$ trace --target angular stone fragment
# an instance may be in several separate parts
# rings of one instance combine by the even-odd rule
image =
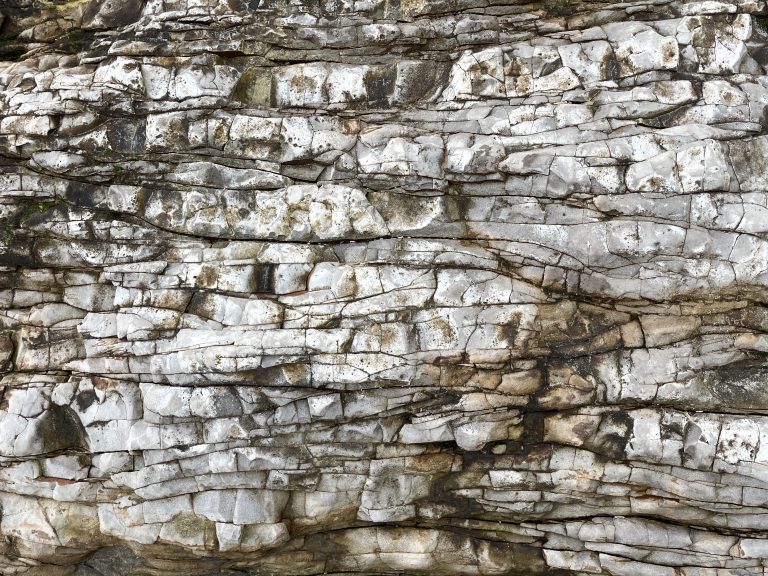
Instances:
[[[638,22],[618,23],[609,24],[603,27],[611,43],[615,46],[614,51],[619,67],[619,73],[621,77],[636,75],[652,70],[667,70],[676,68],[679,61],[679,50],[676,38],[663,36],[649,26]]]

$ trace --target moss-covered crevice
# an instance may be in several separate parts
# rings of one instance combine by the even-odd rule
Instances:
[[[77,54],[87,51],[95,38],[96,31],[92,30],[86,30],[79,28],[74,28],[55,41],[53,45],[54,49],[70,54]]]
[[[572,15],[578,11],[582,4],[582,0],[545,0],[541,3],[543,8],[548,15],[556,17],[567,17]]]
[[[63,200],[56,198],[41,200],[32,199],[20,204],[17,211],[12,215],[5,219],[5,223],[0,221],[0,243],[6,247],[12,245],[15,232],[23,228],[31,221],[49,213],[51,211],[64,204]]]

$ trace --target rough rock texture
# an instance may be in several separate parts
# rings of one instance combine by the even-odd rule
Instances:
[[[706,576],[768,574],[768,40],[764,0],[605,2],[493,0],[6,0],[0,4],[0,372],[0,575],[388,574]]]

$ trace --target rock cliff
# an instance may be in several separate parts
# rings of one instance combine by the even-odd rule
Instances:
[[[763,0],[698,1],[438,0],[4,0],[0,13],[0,575],[39,576],[410,574],[471,575],[751,576],[768,574],[768,11]]]

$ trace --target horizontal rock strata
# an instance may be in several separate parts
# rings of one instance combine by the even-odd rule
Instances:
[[[764,576],[768,560],[768,10],[763,0],[630,2],[487,0],[6,0],[0,7],[0,569],[3,576],[274,575],[352,574],[703,576]]]

